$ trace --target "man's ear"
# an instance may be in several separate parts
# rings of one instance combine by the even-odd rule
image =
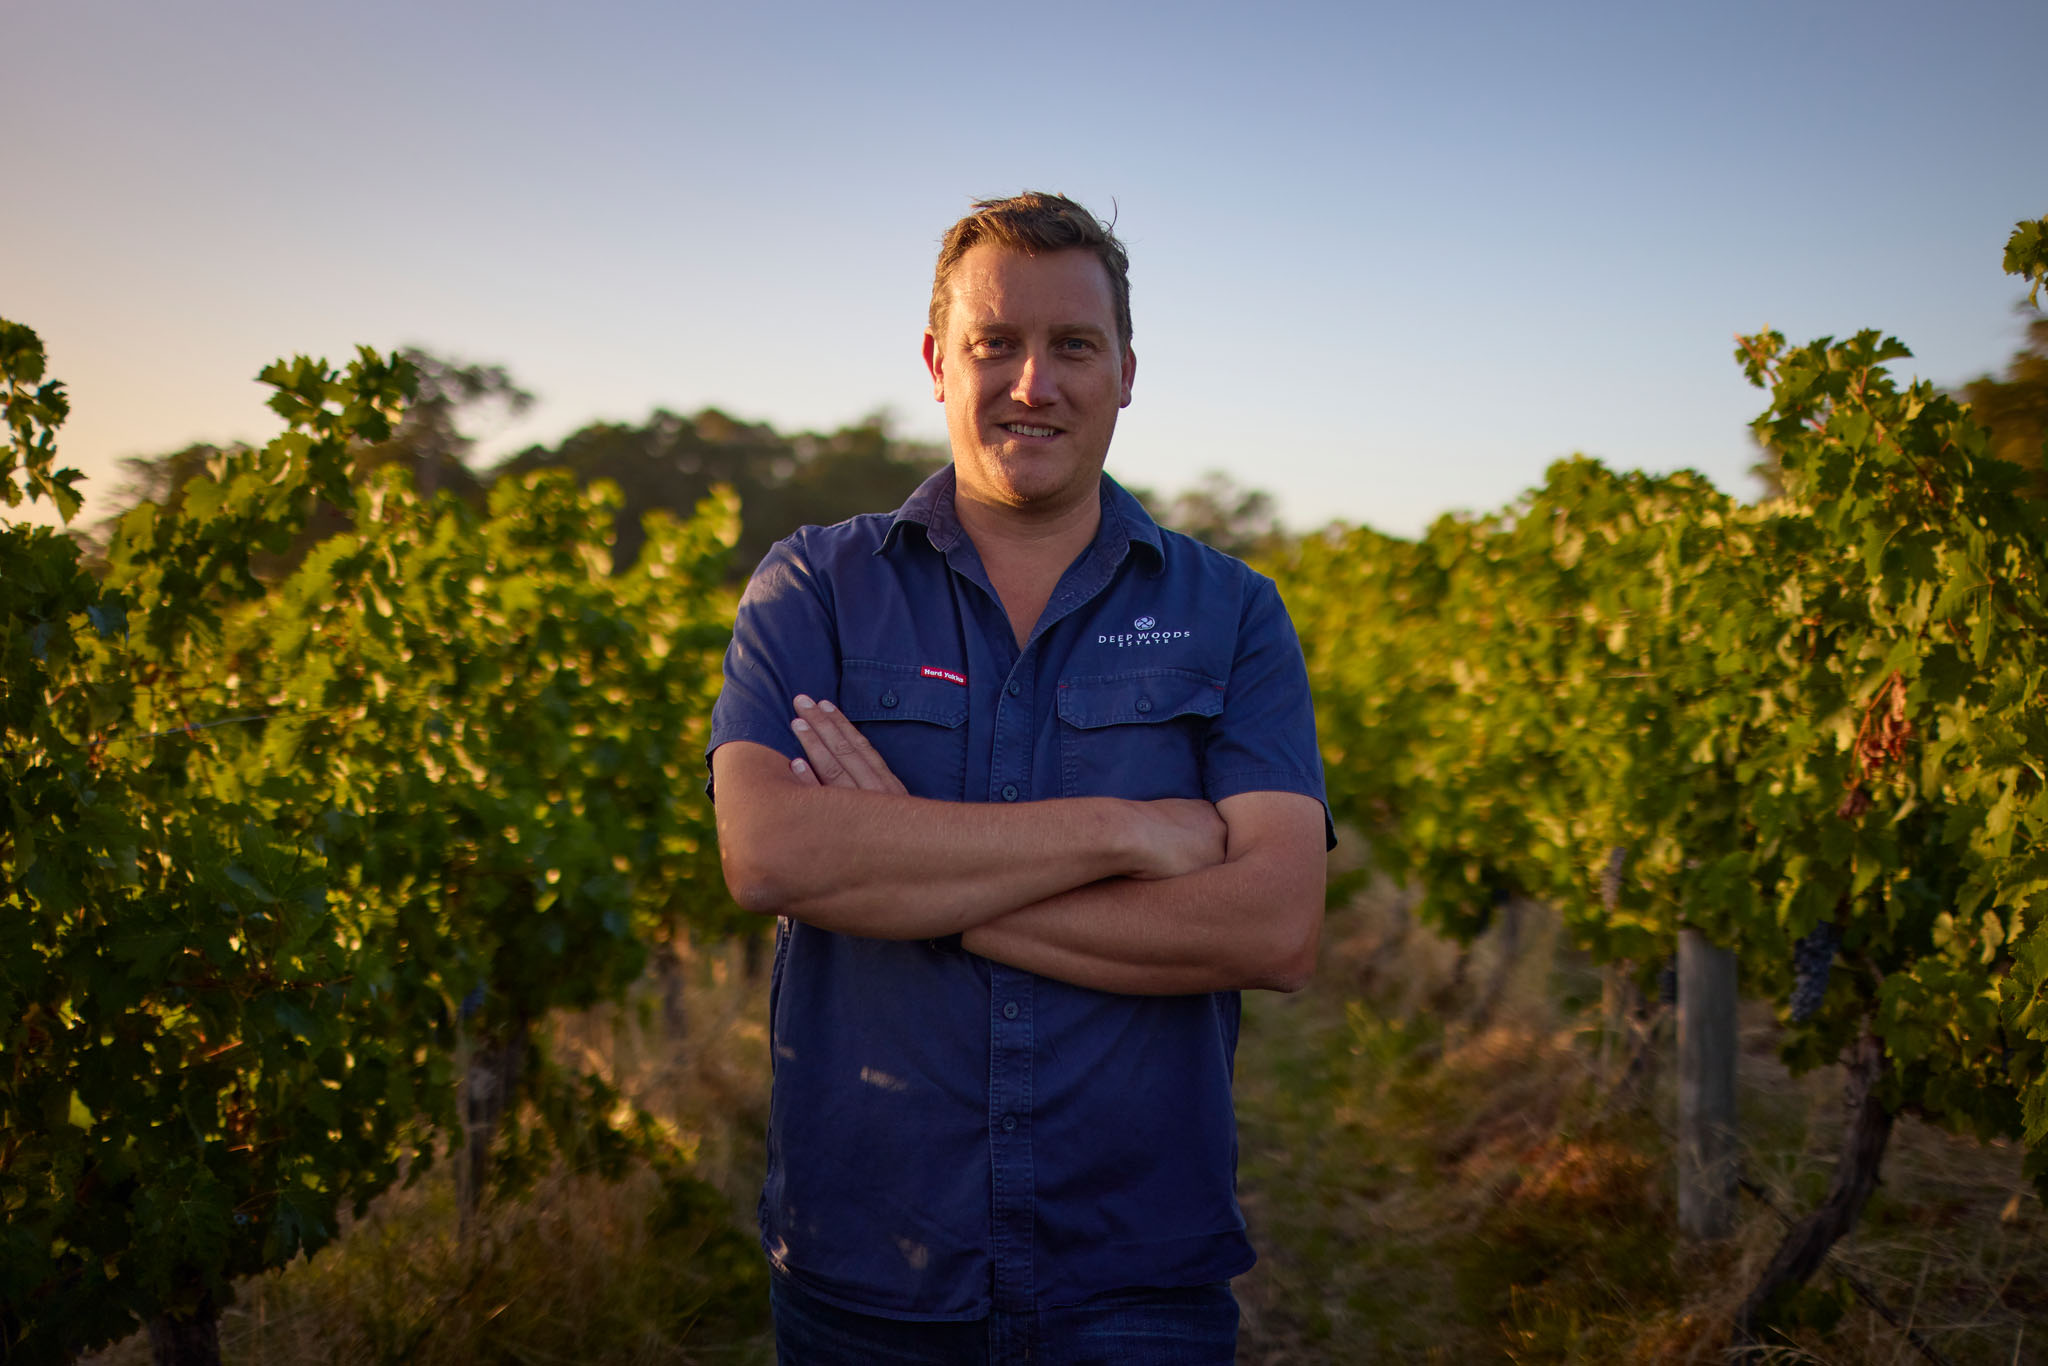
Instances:
[[[927,326],[923,337],[922,354],[933,383],[934,398],[942,404],[945,400],[943,370],[943,350],[932,329]]]
[[[1131,347],[1126,344],[1122,364],[1122,383],[1119,407],[1128,407],[1131,401],[1136,365],[1135,354]]]

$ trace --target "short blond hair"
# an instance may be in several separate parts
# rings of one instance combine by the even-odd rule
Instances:
[[[928,319],[932,334],[944,344],[952,277],[962,258],[976,245],[990,243],[1027,253],[1078,250],[1091,252],[1105,266],[1111,287],[1116,327],[1121,345],[1128,348],[1132,336],[1127,253],[1109,225],[1066,196],[1042,192],[1025,192],[1014,197],[977,201],[972,212],[955,223],[944,235],[935,270]]]

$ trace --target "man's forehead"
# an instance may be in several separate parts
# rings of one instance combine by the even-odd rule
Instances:
[[[1011,316],[1115,330],[1114,296],[1107,267],[1085,248],[1033,253],[985,242],[968,251],[952,275],[949,290],[955,315],[986,322]]]

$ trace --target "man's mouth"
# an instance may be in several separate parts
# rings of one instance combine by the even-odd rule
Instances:
[[[1002,423],[1003,429],[1019,436],[1042,438],[1051,437],[1058,434],[1058,428],[1020,423]]]

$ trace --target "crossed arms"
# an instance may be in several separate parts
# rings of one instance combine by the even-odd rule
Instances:
[[[1325,860],[1322,806],[1313,798],[1289,792],[1247,792],[1218,801],[1077,798],[999,805],[912,798],[855,726],[830,705],[799,696],[794,727],[807,757],[793,762],[764,745],[734,740],[713,751],[717,826],[727,884],[742,907],[853,935],[894,940],[962,934],[964,948],[993,960],[1086,987],[1130,994],[1180,994],[1244,988],[1297,989],[1309,980],[1320,935]]]

